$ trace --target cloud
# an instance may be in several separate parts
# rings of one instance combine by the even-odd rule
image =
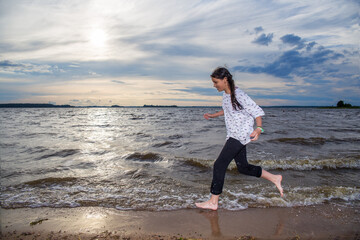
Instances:
[[[209,46],[198,45],[194,44],[183,43],[171,44],[161,44],[154,43],[150,44],[143,44],[141,45],[141,49],[148,52],[154,52],[159,55],[176,56],[186,56],[207,57],[216,56],[216,52]]]
[[[186,92],[191,93],[193,93],[206,96],[218,96],[220,95],[216,90],[215,88],[211,88],[197,87],[188,87],[190,88],[178,89],[174,89],[174,90]]]
[[[18,90],[19,89],[12,89],[0,88],[0,101],[2,102],[6,102],[13,101],[19,99],[24,98],[27,94],[23,92]]]
[[[43,64],[23,63],[15,63],[9,60],[4,60],[0,61],[0,74],[31,74],[35,75],[40,74],[51,74],[56,72],[60,72],[64,71],[64,70],[55,65],[52,66],[47,64]]]
[[[298,103],[303,102],[304,105],[326,105],[326,103],[331,103],[345,96],[351,101],[358,102],[360,79],[358,68],[354,55],[356,51],[342,50],[336,50],[335,48],[323,46],[313,41],[307,41],[294,34],[286,34],[280,38],[281,42],[279,54],[272,59],[267,61],[263,64],[253,65],[238,65],[233,67],[232,70],[242,73],[261,74],[270,75],[282,80],[287,88],[287,90],[283,92],[260,91],[255,93],[256,98],[275,100],[286,100]],[[288,89],[292,89],[291,94]]]
[[[80,106],[95,106],[99,104],[100,100],[95,100],[95,101],[87,99],[88,100],[84,99],[86,100],[80,99],[73,99],[69,101],[70,106],[71,105]]]
[[[125,82],[118,80],[112,80],[111,82],[117,83],[120,84],[125,84]]]
[[[8,60],[2,60],[4,61],[0,61],[0,67],[4,68],[13,67],[19,67],[24,66],[20,64],[16,64]]]
[[[332,99],[332,97],[326,96],[312,96],[294,95],[288,94],[284,95],[280,94],[274,95],[263,95],[259,94],[255,97],[262,99],[278,99],[296,101],[309,101],[313,102],[324,101],[331,101]]]
[[[54,1],[29,3],[25,0],[16,1],[0,1],[0,89],[7,89],[12,87],[11,96],[18,96],[15,92],[22,85],[31,86],[45,93],[48,86],[52,86],[52,92],[62,92],[64,97],[53,100],[60,104],[66,104],[72,99],[91,99],[91,90],[88,84],[80,85],[75,82],[99,81],[97,88],[105,84],[107,88],[96,94],[97,98],[108,98],[119,105],[134,104],[143,105],[153,98],[156,104],[161,104],[161,99],[165,99],[164,92],[172,91],[171,94],[179,94],[179,98],[195,99],[194,95],[209,96],[219,96],[215,89],[198,88],[194,86],[208,86],[209,75],[214,68],[220,65],[234,66],[240,77],[257,75],[256,79],[265,78],[263,84],[267,90],[263,95],[272,95],[277,93],[266,80],[267,75],[278,86],[289,85],[278,96],[289,96],[285,91],[305,89],[309,94],[313,92],[308,85],[322,93],[326,89],[336,89],[340,92],[357,84],[359,74],[356,67],[358,63],[358,34],[360,30],[357,11],[359,4],[354,1],[267,1],[198,1],[186,0],[178,2],[163,0],[142,0],[126,1],[108,0],[101,2],[94,0],[82,0],[71,2]],[[137,79],[136,92],[126,95],[130,88],[118,94],[129,83],[129,79]],[[69,91],[76,90],[76,85],[80,89],[89,89],[80,96],[76,93],[70,96]],[[150,92],[153,94],[145,99],[144,91]],[[73,86],[62,91],[64,85]],[[101,38],[97,38],[96,33],[103,33]],[[110,96],[110,91],[118,90]],[[239,58],[247,60],[238,62]],[[141,88],[145,83],[147,88]]]
[[[275,34],[271,33],[267,35],[263,33],[252,42],[253,43],[257,44],[262,45],[268,46],[272,41],[274,35]]]
[[[234,70],[242,72],[255,73],[264,73],[278,77],[287,79],[291,81],[292,77],[296,76],[305,77],[315,76],[322,78],[320,76],[325,69],[328,73],[338,64],[334,63],[331,67],[324,65],[330,61],[334,61],[345,57],[344,54],[336,52],[330,49],[320,46],[311,51],[316,42],[307,43],[299,37],[292,34],[288,34],[280,38],[284,44],[288,44],[295,47],[294,49],[288,50],[281,53],[274,61],[267,63],[262,66],[237,66],[233,67]],[[307,46],[306,51],[301,51],[305,46]],[[322,68],[318,67],[322,66]]]
[[[300,37],[293,34],[288,34],[280,38],[284,44],[288,44],[292,46],[296,46],[300,49],[302,49],[304,46],[305,45],[303,39],[302,41]]]
[[[215,101],[205,99],[201,99],[185,98],[168,98],[163,100],[172,101],[187,102],[213,102]]]
[[[296,49],[304,49],[302,48],[306,47],[306,50],[309,51],[316,45],[316,42],[312,41],[313,42],[306,43],[306,41],[300,37],[293,34],[287,34],[280,38],[284,44],[287,44],[291,46],[296,46]]]
[[[254,29],[256,33],[258,33],[264,31],[264,29],[260,26],[255,28]]]
[[[310,54],[306,54],[297,50],[291,50],[283,52],[275,61],[268,63],[263,66],[237,66],[232,69],[243,72],[256,73],[264,73],[278,77],[285,78],[290,80],[294,76],[308,77],[316,75],[321,75],[322,71],[319,70],[318,67],[323,64],[330,60],[334,60],[345,57],[341,54],[328,49],[320,49]]]

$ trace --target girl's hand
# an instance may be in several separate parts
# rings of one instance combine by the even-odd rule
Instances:
[[[211,118],[215,118],[221,116],[225,115],[224,114],[224,111],[222,110],[218,112],[213,114],[207,113],[206,113],[203,115],[206,120],[207,118],[207,120]]]
[[[211,118],[209,113],[206,113],[203,115],[205,119],[209,120],[209,118]]]
[[[261,133],[261,129],[257,128],[251,133],[250,137],[251,139],[251,141],[255,141],[258,140],[259,137]]]

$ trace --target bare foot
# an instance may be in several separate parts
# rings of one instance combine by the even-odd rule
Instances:
[[[213,210],[217,210],[218,206],[218,204],[216,203],[212,203],[211,200],[207,200],[209,201],[199,203],[195,203],[195,204],[198,208],[207,209]]]
[[[276,179],[274,183],[278,189],[281,195],[282,198],[283,196],[283,189],[281,185],[282,179],[282,175],[276,175]]]
[[[270,181],[275,184],[279,191],[281,195],[282,198],[283,196],[283,189],[281,185],[282,179],[282,175],[275,175],[270,173],[263,169],[262,172],[262,173],[261,177]]]

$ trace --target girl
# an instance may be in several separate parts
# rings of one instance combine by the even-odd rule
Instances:
[[[211,194],[211,199],[205,202],[196,203],[196,207],[207,209],[217,210],[218,206],[219,197],[222,192],[226,170],[231,161],[235,159],[238,171],[243,174],[252,176],[261,177],[270,181],[275,184],[279,191],[282,198],[283,190],[281,185],[282,175],[274,175],[262,169],[261,167],[248,164],[246,156],[246,144],[252,141],[256,141],[264,130],[262,128],[262,120],[261,116],[265,115],[263,110],[247,95],[243,91],[236,87],[229,71],[225,68],[219,67],[210,75],[216,89],[220,92],[224,91],[222,105],[223,110],[213,114],[208,113],[204,114],[204,119],[214,118],[225,115],[225,120],[227,132],[226,143],[214,164],[213,173],[213,177],[210,190]],[[255,118],[257,127],[253,131],[254,120]]]

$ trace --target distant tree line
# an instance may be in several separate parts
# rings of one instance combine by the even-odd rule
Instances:
[[[345,102],[341,100],[337,103],[337,107],[342,108],[348,108],[352,107],[352,105],[348,103],[343,103]]]
[[[161,108],[159,107],[170,108],[168,107],[173,108],[178,106],[176,105],[145,105],[142,107],[147,108]]]
[[[25,103],[9,103],[5,104],[0,104],[0,108],[70,108],[74,106],[68,105],[59,105],[47,104]]]

